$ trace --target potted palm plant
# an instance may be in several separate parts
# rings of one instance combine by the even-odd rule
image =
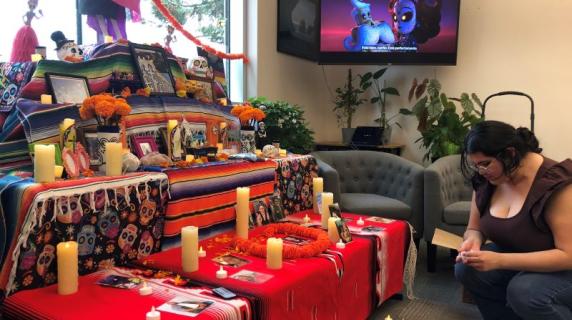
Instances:
[[[482,104],[478,96],[474,93],[470,96],[466,93],[462,93],[460,98],[452,98],[441,92],[441,85],[438,80],[434,79],[431,80],[425,79],[419,84],[415,78],[409,92],[409,102],[415,97],[416,101],[414,105],[410,109],[400,108],[400,113],[406,115],[413,115],[419,120],[418,129],[422,136],[416,142],[421,141],[426,150],[423,160],[429,160],[433,161],[439,158],[447,155],[459,153],[465,136],[473,125],[482,120],[481,116]],[[457,113],[457,106],[455,102],[459,103],[461,107],[461,113]]]
[[[336,114],[339,126],[346,126],[342,128],[342,139],[345,144],[350,142],[356,128],[352,128],[352,123],[353,117],[359,106],[363,104],[366,100],[361,98],[363,91],[360,87],[353,84],[355,78],[352,74],[352,70],[348,68],[348,74],[346,82],[342,88],[336,88],[335,104],[333,110]]]

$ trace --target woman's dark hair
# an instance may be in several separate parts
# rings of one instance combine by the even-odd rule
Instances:
[[[418,44],[422,44],[426,42],[430,39],[438,35],[440,31],[441,12],[442,2],[441,0],[418,0],[415,5],[417,13],[417,24],[412,34]]]
[[[504,174],[509,174],[518,168],[523,157],[529,152],[541,153],[542,150],[536,137],[528,128],[523,127],[515,128],[511,125],[500,121],[488,120],[476,124],[465,137],[461,157],[461,169],[464,176],[473,180],[481,176],[469,168],[467,159],[468,155],[479,152],[487,156],[495,158],[501,162]]]

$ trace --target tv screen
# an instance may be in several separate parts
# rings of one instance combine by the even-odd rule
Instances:
[[[320,49],[319,62],[323,64],[427,64],[452,65],[456,64],[459,18],[460,0],[364,0],[321,0]]]
[[[317,61],[319,56],[319,43],[320,25],[319,21],[320,9],[320,0],[278,0],[278,36],[277,47],[278,51],[310,60]]]

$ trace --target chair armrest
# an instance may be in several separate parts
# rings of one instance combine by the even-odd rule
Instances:
[[[316,159],[318,167],[318,175],[324,179],[324,192],[332,192],[334,196],[334,202],[340,202],[340,195],[341,191],[340,190],[339,175],[336,169],[331,166],[325,162],[317,158]]]
[[[443,210],[446,205],[443,198],[441,174],[437,169],[430,166],[424,171],[424,197],[423,195],[424,203],[424,236],[425,240],[431,243],[435,228],[439,226],[443,220]]]

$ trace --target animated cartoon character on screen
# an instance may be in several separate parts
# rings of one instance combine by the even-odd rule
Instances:
[[[94,250],[96,237],[95,229],[95,225],[84,225],[79,233],[77,237],[78,241],[78,255],[83,256],[91,254]]]
[[[155,214],[157,207],[156,203],[147,199],[145,199],[141,204],[139,221],[141,225],[145,226],[149,224],[149,223],[153,218]]]
[[[441,10],[442,0],[390,0],[388,7],[389,11],[392,16],[393,24],[393,29],[397,39],[393,47],[417,47],[418,44],[422,44],[439,34],[440,30]]]
[[[100,230],[101,234],[105,235],[108,238],[112,239],[117,236],[119,232],[120,222],[119,217],[117,213],[114,208],[108,207],[106,210],[104,215],[102,215],[98,223],[98,226]]]
[[[137,236],[138,229],[137,226],[133,225],[134,224],[128,224],[123,230],[119,238],[118,243],[119,247],[121,248],[123,253],[126,253],[130,251],[135,240]]]
[[[351,35],[346,37],[344,40],[344,46],[347,51],[362,51],[367,50],[367,46],[377,46],[387,44],[391,44],[395,42],[395,36],[389,24],[384,21],[375,21],[371,16],[371,4],[362,2],[359,0],[350,0],[354,8],[351,13],[357,25],[351,29]]]
[[[138,248],[138,259],[148,256],[152,251],[153,250],[154,240],[149,231],[145,231],[141,236],[140,242]]]
[[[36,270],[38,274],[39,275],[43,277],[49,268],[55,257],[55,247],[52,245],[45,245],[41,254],[39,255],[36,266]]]

